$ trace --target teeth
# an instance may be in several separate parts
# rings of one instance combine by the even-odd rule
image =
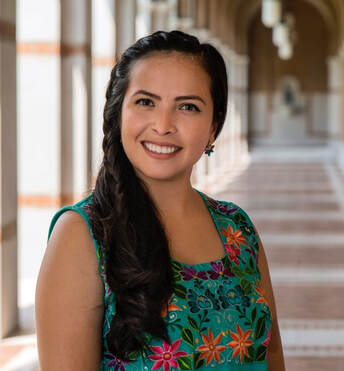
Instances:
[[[149,143],[143,142],[144,146],[150,150],[150,151],[158,153],[170,153],[174,152],[178,150],[178,148],[176,147],[160,146]]]

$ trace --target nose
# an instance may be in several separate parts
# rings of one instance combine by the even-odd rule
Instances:
[[[154,119],[154,125],[153,123],[152,128],[157,134],[162,135],[169,133],[175,133],[176,129],[174,122],[174,119],[173,112],[167,109],[161,109],[159,111]]]

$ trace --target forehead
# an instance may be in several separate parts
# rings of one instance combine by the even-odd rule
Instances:
[[[142,88],[143,84],[147,90],[150,86],[153,89],[180,89],[189,91],[196,90],[205,94],[210,94],[210,77],[203,67],[199,58],[192,55],[187,55],[176,52],[158,52],[138,60],[131,67],[129,81],[129,89],[134,89],[139,86]]]

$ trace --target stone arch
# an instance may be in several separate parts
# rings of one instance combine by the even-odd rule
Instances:
[[[261,8],[262,0],[253,0],[249,2],[247,1],[240,3],[236,0],[236,7],[231,9],[236,12],[232,15],[234,31],[234,35],[233,46],[236,51],[241,54],[246,54],[248,50],[248,46],[247,42],[248,38],[248,31],[251,23],[257,13]],[[331,2],[326,2],[323,0],[303,0],[303,1],[316,8],[323,18],[329,32],[330,37],[329,54],[335,54],[340,46],[341,38],[341,31],[340,27],[343,17],[342,10],[343,6],[341,2],[336,0],[332,0]],[[336,11],[339,7],[340,12]]]

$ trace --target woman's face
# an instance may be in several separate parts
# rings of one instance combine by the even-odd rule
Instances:
[[[124,150],[139,177],[145,180],[173,180],[190,177],[193,166],[202,155],[209,140],[214,141],[214,128],[212,124],[213,110],[213,104],[210,92],[210,78],[198,61],[179,53],[174,52],[169,54],[159,53],[139,60],[132,65],[129,85],[123,101],[121,119],[121,134]]]

